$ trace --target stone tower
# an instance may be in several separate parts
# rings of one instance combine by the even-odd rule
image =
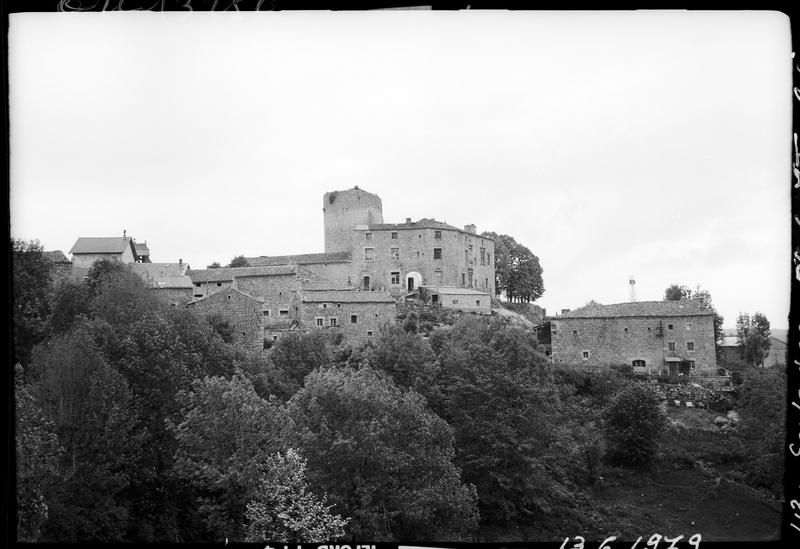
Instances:
[[[323,203],[325,234],[325,253],[351,251],[353,243],[353,230],[356,225],[383,223],[382,204],[380,197],[360,189],[356,186],[352,189],[341,191],[334,191],[325,193]]]

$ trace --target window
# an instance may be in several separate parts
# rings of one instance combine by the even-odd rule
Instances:
[[[633,360],[632,363],[633,368],[642,368],[646,367],[646,363],[645,360]]]
[[[472,287],[473,287],[473,269],[468,269],[469,286]]]
[[[365,261],[374,261],[374,248],[364,248],[365,257]]]
[[[200,298],[204,296],[201,294],[194,294],[195,299],[196,298]]]
[[[686,330],[689,331],[692,329],[692,323],[687,323],[686,326]]]
[[[391,249],[391,259],[394,260],[399,260],[399,249],[398,247],[394,247],[392,248]]]
[[[480,300],[476,300],[476,306],[480,307],[480,304],[481,306]]]
[[[280,317],[284,317],[288,316],[289,312],[288,310],[282,309],[283,310],[279,310],[279,315]]]
[[[668,342],[668,350],[671,351],[675,351],[675,342]]]
[[[695,362],[694,360],[690,360],[689,362],[689,366],[691,370],[694,370],[695,368]]]
[[[442,238],[441,233],[441,231],[437,230],[435,231],[434,232],[434,238],[436,239],[440,239]]]
[[[337,326],[337,318],[333,317],[332,316],[329,320],[329,324],[332,328],[333,327]]]
[[[628,333],[628,329],[626,326],[624,329],[625,334],[626,333]]]
[[[400,273],[398,272],[391,272],[391,284],[394,285],[399,285],[400,283]]]
[[[458,304],[458,300],[457,299],[453,299],[452,302],[453,305],[457,305]]]
[[[577,330],[573,330],[573,335],[577,335],[578,331],[577,333]]]
[[[201,288],[201,283],[197,282],[199,283],[195,283],[195,286],[199,288],[200,286]]]
[[[694,343],[695,342],[689,341],[685,344],[687,345],[687,350],[689,351],[693,351],[695,350]]]
[[[466,277],[465,273],[462,272],[461,275],[461,285],[464,286],[466,285]]]
[[[324,318],[322,317],[316,317],[316,326],[321,327],[323,327],[324,323]]]
[[[481,265],[485,265],[486,253],[485,248],[480,248],[480,263]]]
[[[371,241],[372,239],[372,234],[371,232],[367,232],[366,234],[365,232],[365,237],[366,241]]]
[[[589,351],[585,350],[583,351],[582,352],[582,357],[584,361],[587,361],[589,357]]]
[[[367,331],[366,333],[368,337],[373,335],[373,332],[371,331]]]
[[[442,249],[440,248],[434,248],[433,251],[433,259],[441,259],[442,255]]]
[[[350,316],[350,320],[351,324],[357,324],[358,322],[358,316],[357,314],[353,314]]]
[[[434,270],[433,281],[434,285],[439,286],[443,285],[443,274],[441,270],[436,270],[435,272]]]
[[[368,276],[364,276],[363,279],[363,289],[365,290],[369,290],[370,288],[370,277]]]
[[[395,240],[398,239],[398,234],[395,230],[395,232],[391,232],[391,239]]]
[[[469,244],[469,253],[471,254],[473,251],[473,245],[471,244]]]
[[[489,289],[488,277],[486,278],[485,279],[485,283],[484,287],[485,289]]]
[[[674,329],[674,325],[672,324],[668,324],[668,330],[672,330]]]
[[[227,299],[230,300],[231,299],[231,295],[229,295],[231,294],[227,295]]]
[[[438,294],[435,294],[431,295],[431,303],[434,304],[438,303],[438,298],[439,298]]]
[[[270,313],[270,311],[269,310],[266,310],[262,311],[263,316],[268,317],[269,317]]]
[[[220,282],[218,282],[216,283],[217,287],[221,287],[222,285],[222,283]]]
[[[322,306],[323,309],[326,309],[327,308],[327,304],[325,303],[323,303]]]
[[[491,254],[488,254],[487,252],[487,265],[491,265]]]

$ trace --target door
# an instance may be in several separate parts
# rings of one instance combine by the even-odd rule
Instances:
[[[363,289],[365,290],[369,290],[370,288],[370,277],[368,276],[364,276],[363,279]]]
[[[409,292],[414,290],[414,278],[412,277],[408,277],[407,280],[407,289]]]

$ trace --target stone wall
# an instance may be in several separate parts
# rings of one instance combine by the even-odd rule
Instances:
[[[158,298],[167,303],[177,306],[181,306],[186,304],[193,299],[193,290],[190,288],[156,288],[152,290],[156,293]]]
[[[364,276],[369,276],[369,289],[386,290],[396,297],[408,292],[408,274],[415,272],[421,274],[421,284],[472,288],[493,295],[495,278],[494,263],[494,240],[456,230],[425,228],[394,228],[371,230],[362,225],[352,232],[352,280],[357,287],[364,288]],[[441,258],[434,259],[434,248],[441,249]],[[484,249],[485,264],[481,265],[481,248]],[[441,273],[441,277],[436,276],[437,271]],[[399,273],[393,279],[392,273]],[[394,255],[392,248],[398,249]],[[468,278],[472,269],[472,279]],[[373,260],[368,259],[370,253]]]
[[[357,345],[376,338],[381,328],[387,324],[394,324],[396,320],[396,307],[394,303],[334,303],[301,303],[300,308],[300,320],[303,326],[309,330],[320,329],[341,331],[345,336],[349,344]],[[317,319],[322,319],[322,326],[318,325]],[[331,319],[335,319],[335,324],[331,325]]]
[[[673,317],[569,318],[552,319],[552,355],[556,364],[596,366],[623,364],[631,365],[634,360],[644,360],[652,375],[658,375],[664,367],[666,357],[675,356],[694,361],[696,374],[716,374],[715,341],[712,315],[699,316]],[[670,352],[668,342],[675,342],[675,352]],[[688,342],[694,343],[694,351],[688,350]],[[663,337],[657,335],[660,321]],[[584,359],[583,351],[588,351],[588,359]]]
[[[352,239],[353,226],[360,224],[383,223],[381,200],[380,196],[355,188],[343,191],[334,191],[326,193],[323,198],[323,204],[325,235],[325,252],[349,251]]]
[[[232,288],[228,288],[223,291],[219,291],[208,297],[188,303],[186,306],[207,317],[213,314],[219,314],[232,323],[233,330],[233,343],[243,349],[250,351],[258,351],[263,349],[263,342],[261,322],[261,315],[262,303],[257,299]]]

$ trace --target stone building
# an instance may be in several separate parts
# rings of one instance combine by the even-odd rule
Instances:
[[[425,303],[437,304],[444,308],[453,309],[480,314],[491,314],[491,303],[489,294],[475,290],[465,288],[425,286],[421,286],[423,296],[422,299]]]
[[[121,237],[79,237],[69,252],[72,256],[73,267],[89,269],[95,261],[106,259],[126,263],[133,263],[138,261],[138,256],[135,247],[133,238],[125,236]]]
[[[256,351],[263,349],[263,329],[261,324],[262,308],[262,300],[231,287],[227,287],[206,297],[196,299],[187,303],[187,307],[205,316],[219,315],[231,324],[233,331],[233,344],[245,350]]]
[[[131,269],[142,278],[149,287],[157,291],[157,295],[165,301],[174,305],[184,305],[193,299],[193,285],[190,278],[186,273],[190,266],[180,260],[176,263],[151,263],[148,256],[148,262],[130,264]]]
[[[634,302],[605,305],[593,302],[581,308],[551,318],[536,329],[540,343],[551,350],[552,359],[556,365],[599,367],[614,365],[631,365],[635,372],[656,375],[717,375],[713,311],[703,307],[701,301],[685,300],[681,301],[660,301]]]
[[[354,344],[362,343],[376,336],[383,326],[394,323],[396,319],[396,301],[388,292],[382,291],[336,290],[313,290],[304,288],[298,294],[298,320],[301,325],[313,329],[328,329],[337,330],[344,334],[348,342]]]
[[[317,278],[369,291],[387,291],[396,299],[406,296],[422,285],[432,288],[442,287],[472,289],[490,296],[494,294],[495,276],[493,239],[478,235],[476,225],[466,225],[463,229],[429,218],[413,222],[408,217],[404,223],[384,223],[381,198],[356,187],[350,190],[327,192],[323,198],[325,253],[296,256],[262,257],[246,258],[251,265],[300,265],[312,271]]]
[[[56,283],[62,280],[68,280],[72,278],[72,273],[73,267],[72,263],[66,255],[60,250],[55,250],[53,251],[43,251],[42,254],[43,258],[50,262],[52,266],[51,271],[51,280]]]

